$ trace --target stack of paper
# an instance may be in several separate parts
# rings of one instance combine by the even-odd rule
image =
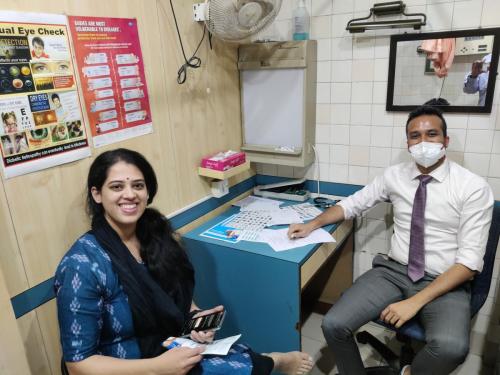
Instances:
[[[322,213],[322,211],[313,205],[309,203],[305,203],[289,206],[287,207],[289,207],[297,212],[303,220],[311,220]]]
[[[302,223],[303,221],[300,216],[296,211],[289,207],[287,207],[277,210],[269,211],[271,218],[270,222],[268,222],[266,226],[281,225],[287,225],[295,223]]]
[[[233,336],[224,339],[216,340],[210,343],[202,344],[186,338],[177,338],[173,341],[183,347],[187,347],[194,348],[199,347],[205,344],[206,348],[205,351],[200,354],[207,355],[227,355],[231,347],[241,336],[241,334]]]
[[[275,251],[282,251],[311,244],[330,242],[336,242],[329,232],[321,228],[317,229],[310,233],[310,235],[304,238],[289,239],[287,233],[289,228],[284,228],[286,229],[274,230],[264,229],[259,237],[259,241],[268,243]]]
[[[240,207],[240,211],[268,211],[275,210],[279,209],[279,207],[283,202],[281,201],[264,198],[253,196],[249,196],[233,204],[235,206]]]

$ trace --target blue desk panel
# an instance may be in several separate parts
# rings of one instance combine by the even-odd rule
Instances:
[[[206,230],[240,210],[236,207],[232,207],[225,212],[184,235],[183,239],[195,270],[195,302],[202,308],[208,308],[220,304],[226,306],[227,314],[223,327],[216,337],[220,338],[241,333],[243,342],[248,343],[256,352],[284,351],[299,350],[301,346],[300,337],[300,311],[301,307],[300,267],[314,252],[322,244],[315,244],[276,253],[267,243],[242,241],[235,243],[226,242],[199,236]],[[331,232],[337,227],[332,225],[325,228]]]

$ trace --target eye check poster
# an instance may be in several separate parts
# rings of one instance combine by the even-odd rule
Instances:
[[[62,15],[0,11],[0,145],[4,175],[8,178],[44,169],[90,156],[90,152],[77,91],[76,82],[71,57],[66,16]]]
[[[136,19],[90,17],[68,16],[69,22],[85,104],[92,134],[94,147],[99,147],[152,132],[152,120]]]

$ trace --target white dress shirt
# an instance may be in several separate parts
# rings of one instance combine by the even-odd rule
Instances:
[[[430,173],[433,178],[427,185],[427,194],[425,212],[424,238],[425,248],[425,271],[432,275],[439,275],[456,263],[462,264],[472,270],[481,271],[483,266],[483,258],[488,237],[494,201],[492,190],[485,180],[446,158],[443,164]],[[408,162],[389,167],[372,182],[356,193],[339,202],[344,211],[345,218],[349,219],[360,215],[362,212],[380,202],[389,200],[393,205],[394,217],[394,230],[389,257],[407,266],[408,261],[411,220],[414,196],[419,183],[418,177],[421,173],[414,162]]]

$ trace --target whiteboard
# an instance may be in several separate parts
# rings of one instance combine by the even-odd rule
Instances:
[[[242,87],[242,105],[244,140],[244,145],[256,145],[266,147],[284,147],[303,148],[304,106],[304,78],[305,70],[301,68],[293,69],[279,69],[245,70],[241,71]]]

